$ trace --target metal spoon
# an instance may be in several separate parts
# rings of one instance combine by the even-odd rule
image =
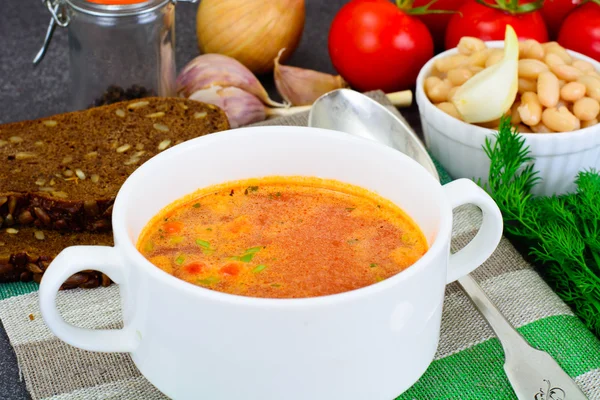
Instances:
[[[523,337],[519,334],[487,296],[479,285],[469,274],[458,280],[459,284],[494,332],[502,345],[505,355],[504,369],[519,400],[583,400],[587,398],[571,378],[566,374],[549,354],[531,347]],[[412,128],[383,106],[366,96],[348,89],[340,89],[324,95],[313,104],[308,119],[308,126],[335,130],[381,142],[406,154],[417,161],[439,180],[439,176],[432,160]]]

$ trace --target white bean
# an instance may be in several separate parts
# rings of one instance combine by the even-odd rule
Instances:
[[[467,61],[467,65],[471,66],[484,67],[488,58],[492,51],[490,50],[492,49],[484,49],[473,53],[469,56]]]
[[[538,75],[542,72],[548,71],[549,69],[547,65],[542,62],[538,60],[532,59],[523,59],[519,60],[518,67],[518,74],[520,78],[531,79],[537,79]]]
[[[575,102],[573,106],[573,112],[577,118],[578,118],[582,121],[588,121],[596,119],[600,111],[600,104],[597,100],[587,97],[583,97]]]
[[[511,124],[516,125],[520,124],[522,122],[521,119],[520,114],[518,111],[518,107],[521,105],[520,100],[516,100],[511,107],[510,111],[511,119]]]
[[[518,124],[517,127],[519,132],[522,133],[533,133],[533,131],[526,125],[522,124]]]
[[[458,111],[454,105],[455,104],[453,104],[449,102],[443,102],[438,104],[435,106],[447,114],[451,116],[460,120],[462,120],[462,119]]]
[[[542,123],[541,122],[538,124],[530,127],[533,133],[554,133],[554,131],[550,129]]]
[[[561,65],[565,64],[564,60],[560,57],[557,55],[553,53],[549,53],[544,56],[544,61],[548,66],[557,65]]]
[[[504,55],[504,53],[503,49],[492,49],[485,63],[486,68],[496,64],[497,63],[501,61]]]
[[[567,101],[572,102],[576,101],[584,97],[586,92],[586,86],[579,82],[569,82],[563,86],[560,90],[560,96],[563,100]]]
[[[473,73],[471,74],[475,75],[480,72],[484,69],[483,67],[472,65],[474,66],[469,66],[468,69]]]
[[[586,96],[590,97],[600,102],[600,79],[589,75],[585,75],[578,78],[576,82],[582,83],[586,88]]]
[[[447,101],[449,92],[452,87],[451,83],[447,80],[444,80],[439,83],[431,88],[428,95],[431,101],[435,103],[443,102]]]
[[[462,54],[456,54],[454,55],[438,59],[434,63],[437,69],[441,72],[448,72],[449,70],[461,67],[467,64],[468,57]]]
[[[524,58],[543,60],[545,55],[545,51],[539,42],[533,39],[525,40]]]
[[[536,125],[540,122],[542,113],[542,106],[540,102],[536,93],[532,92],[525,92],[521,97],[521,104],[518,109],[522,122],[530,126]]]
[[[549,41],[551,42],[546,42],[541,44],[545,51],[549,50],[548,49],[548,48],[557,46],[560,47],[562,46],[557,42],[555,41]]]
[[[546,107],[555,107],[558,102],[560,93],[559,84],[559,80],[551,71],[546,71],[539,74],[537,84],[537,88],[538,98],[541,104]]]
[[[429,96],[432,89],[439,84],[442,83],[442,79],[436,76],[430,76],[425,79],[424,85],[425,93]]]
[[[560,79],[568,81],[573,81],[577,80],[581,76],[583,76],[583,72],[580,70],[570,65],[566,65],[554,64],[550,68],[553,73]]]
[[[595,70],[594,66],[590,63],[586,61],[582,60],[575,60],[572,62],[572,66],[582,71],[583,72],[588,72],[595,71]]]
[[[448,101],[451,101],[454,96],[460,87],[458,86],[453,86],[448,93],[447,98]]]
[[[549,128],[557,132],[566,132],[576,130],[580,128],[580,120],[574,115],[565,107],[560,107],[559,109],[555,108],[548,108],[543,111],[542,116],[542,120],[543,124]]]
[[[450,70],[447,74],[447,77],[454,86],[459,86],[465,83],[469,79],[474,75],[469,69],[465,68],[458,68]]]
[[[562,46],[558,45],[559,46],[551,46],[545,49],[547,55],[548,54],[555,54],[559,56],[565,63],[566,64],[571,64],[573,60],[572,59],[572,58]]]
[[[522,94],[526,92],[535,92],[537,89],[537,85],[535,80],[531,80],[522,78],[518,78],[518,94]]]
[[[465,36],[461,38],[457,46],[459,53],[468,56],[478,51],[485,49],[486,47],[485,43],[482,40],[478,38]]]

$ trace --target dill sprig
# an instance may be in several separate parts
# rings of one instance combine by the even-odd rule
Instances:
[[[590,330],[600,337],[600,174],[594,169],[580,172],[575,181],[577,188],[576,193],[547,197],[534,197],[530,192],[539,180],[529,148],[525,146],[525,140],[510,123],[510,119],[504,118],[501,122],[499,130],[492,140],[487,139],[484,148],[491,162],[488,182],[484,187],[495,200],[503,214],[506,235],[517,247],[525,251],[553,289],[574,311],[583,321]]]

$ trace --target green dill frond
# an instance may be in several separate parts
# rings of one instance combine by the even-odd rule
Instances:
[[[512,241],[526,246],[533,261],[546,280],[560,297],[569,304],[590,330],[600,337],[600,174],[594,169],[580,172],[576,178],[577,192],[563,196],[541,197],[532,196],[531,191],[540,179],[534,168],[534,161],[522,135],[510,123],[510,119],[505,117],[501,121],[498,133],[492,138],[486,139],[484,150],[490,160],[489,180],[484,187],[497,203],[503,215],[506,235]]]

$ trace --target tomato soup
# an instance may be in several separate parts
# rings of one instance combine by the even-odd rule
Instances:
[[[303,177],[270,177],[226,183],[202,189],[168,206],[150,221],[141,234],[137,248],[151,263],[178,278],[205,288],[237,295],[268,298],[304,298],[340,293],[370,285],[399,273],[417,261],[427,250],[426,239],[415,223],[399,208],[388,200],[361,188],[336,181]]]

